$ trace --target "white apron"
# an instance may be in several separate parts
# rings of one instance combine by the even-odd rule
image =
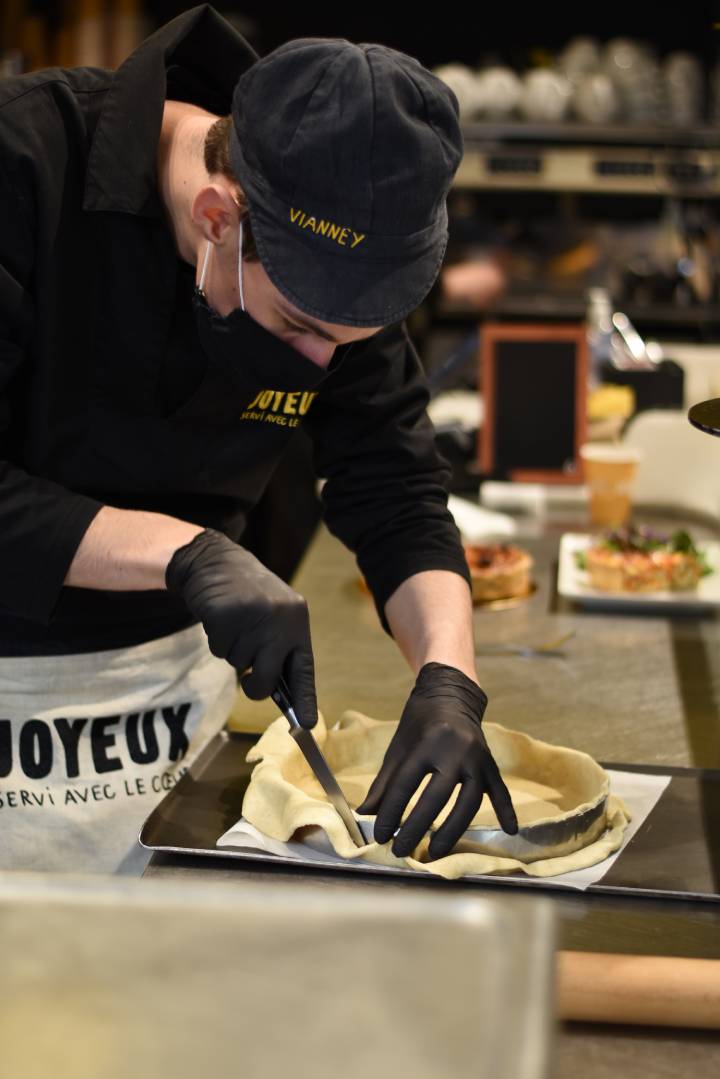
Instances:
[[[126,648],[60,656],[0,657],[0,869],[104,873],[140,876],[152,853],[138,844],[138,833],[149,814],[229,717],[237,690],[235,669],[210,653],[204,628],[199,624],[165,637]]]

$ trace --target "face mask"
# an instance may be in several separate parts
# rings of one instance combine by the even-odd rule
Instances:
[[[210,307],[204,294],[204,285],[212,242],[208,242],[199,281],[194,290],[193,305],[202,348],[212,363],[223,368],[236,382],[249,392],[260,387],[270,390],[290,392],[308,390],[321,383],[337,365],[334,361],[347,351],[348,346],[337,347],[329,368],[323,369],[259,324],[245,310],[242,276],[242,220],[239,231],[238,280],[241,306],[222,317]]]

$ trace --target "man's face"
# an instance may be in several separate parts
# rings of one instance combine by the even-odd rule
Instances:
[[[271,281],[260,261],[247,261],[243,262],[243,288],[245,307],[249,315],[262,326],[322,368],[327,368],[338,345],[359,341],[372,337],[385,327],[358,327],[324,322],[306,315],[287,300]]]

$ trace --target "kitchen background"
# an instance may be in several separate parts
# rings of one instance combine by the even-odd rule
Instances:
[[[559,5],[474,8],[444,5],[441,16],[390,8],[348,10],[308,7],[228,6],[220,0],[217,6],[262,55],[295,36],[343,36],[355,41],[376,41],[412,54],[454,88],[460,107],[466,153],[448,198],[449,243],[443,268],[427,298],[406,321],[436,396],[430,410],[453,468],[455,490],[477,490],[476,437],[482,410],[479,338],[487,321],[542,327],[571,323],[586,326],[591,353],[588,415],[591,437],[615,436],[632,415],[645,408],[681,408],[720,393],[720,228],[720,3],[687,3],[681,8],[651,4],[583,4],[564,14]],[[192,5],[167,0],[5,0],[0,8],[0,77],[51,65],[117,66],[148,33]],[[607,393],[608,385],[624,387],[625,393]]]

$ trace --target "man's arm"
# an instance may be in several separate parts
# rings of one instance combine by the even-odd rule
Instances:
[[[454,805],[442,824],[431,833],[428,852],[430,859],[446,856],[472,821],[485,796],[489,798],[502,828],[509,833],[518,832],[518,823],[510,795],[483,734],[482,723],[488,699],[478,682],[475,669],[471,595],[466,580],[456,573],[429,570],[408,577],[390,597],[385,606],[386,619],[396,641],[417,679],[378,773],[363,803],[357,807],[358,813],[375,814],[374,839],[381,844],[393,839],[392,853],[401,858],[410,855],[457,790]],[[413,809],[405,819],[408,803],[429,773],[429,782]]]
[[[167,589],[179,595],[204,627],[211,652],[236,667],[245,693],[255,700],[269,696],[283,674],[287,680],[302,723],[311,728],[318,719],[308,611],[305,601],[249,552],[223,534],[159,513],[103,507],[95,516],[78,547],[64,584],[72,586],[118,590]]]
[[[69,566],[84,532],[103,505],[96,499],[71,491],[49,479],[29,473],[12,460],[10,432],[15,421],[14,387],[21,384],[32,358],[32,339],[37,317],[36,306],[30,288],[34,273],[35,223],[28,208],[33,200],[5,172],[8,162],[0,126],[0,264],[0,565],[0,607],[22,617],[48,624]]]
[[[371,591],[382,626],[392,634],[386,615],[388,601],[410,577],[429,571],[442,571],[471,581],[459,534],[447,505],[447,488],[451,466],[437,451],[433,426],[425,410],[430,396],[419,358],[403,323],[395,323],[371,338],[349,346],[340,366],[331,372],[305,420],[313,441],[316,473],[326,479],[321,495],[327,527],[353,552]]]
[[[162,589],[166,588],[165,571],[175,551],[203,531],[202,527],[161,513],[120,509],[104,505],[90,523],[78,547],[63,583],[70,586],[111,590],[141,590]]]
[[[434,661],[454,666],[476,682],[471,594],[465,579],[455,573],[441,570],[428,570],[409,577],[397,588],[386,603],[385,614],[395,640],[415,675],[426,663]]]
[[[322,493],[328,527],[357,555],[358,564],[370,586],[383,627],[392,634],[417,677],[378,774],[357,812],[375,814],[374,839],[383,844],[394,837],[392,852],[403,857],[415,848],[447,803],[455,797],[454,806],[429,842],[431,859],[448,854],[488,795],[504,830],[517,832],[517,821],[508,792],[481,729],[488,698],[476,681],[469,572],[458,530],[447,507],[448,464],[437,451],[432,424],[425,410],[430,396],[420,361],[402,322],[357,346],[351,346],[340,367],[329,377],[309,415],[318,474],[327,478]],[[429,774],[429,782],[407,819],[403,819],[410,800]]]

